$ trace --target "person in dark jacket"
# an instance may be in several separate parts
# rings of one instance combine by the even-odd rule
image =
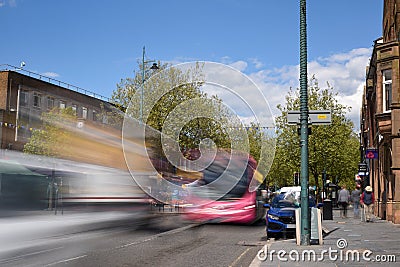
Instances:
[[[374,203],[374,195],[372,191],[373,191],[371,186],[367,186],[361,196],[360,203],[364,206],[365,212],[365,216],[366,222],[370,222],[371,221],[371,217],[373,213]]]

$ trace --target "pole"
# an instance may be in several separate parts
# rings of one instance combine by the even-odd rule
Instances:
[[[368,164],[366,163],[365,154],[365,144],[363,136],[364,130],[364,118],[361,119],[360,130],[360,141],[359,139],[360,145],[360,164]],[[365,174],[364,172],[364,175],[359,174],[361,178],[361,190],[364,191],[365,187],[370,185],[369,176],[369,165],[367,165],[366,170],[367,170]]]
[[[359,138],[360,146],[360,163],[364,163],[365,161],[364,152],[363,139],[364,123],[364,119],[361,119],[360,132]]]
[[[142,82],[140,98],[140,117],[139,122],[142,123],[143,119],[143,104],[144,92],[145,74],[145,46],[143,46],[142,59]]]
[[[301,157],[301,222],[300,245],[310,245],[310,221],[308,193],[308,95],[307,82],[308,84],[307,75],[307,43],[306,20],[306,0],[300,0],[300,135]]]
[[[15,122],[16,120],[15,127],[15,136],[14,141],[17,142],[18,140],[18,131],[19,121],[20,105],[20,99],[21,89],[21,85],[18,86],[17,98],[16,117]]]

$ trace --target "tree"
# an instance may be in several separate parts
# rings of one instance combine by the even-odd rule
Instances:
[[[124,109],[122,106],[118,105],[115,106],[111,105],[104,105],[104,103],[100,103],[100,111],[96,116],[96,120],[100,121],[105,125],[113,127],[120,130],[122,127],[123,122],[124,118]]]
[[[319,87],[318,80],[313,76],[309,82],[308,88],[309,110],[331,110],[332,114],[332,125],[315,125],[311,127],[312,132],[309,136],[309,173],[313,180],[310,184],[316,185],[318,187],[322,184],[319,179],[321,177],[324,170],[331,176],[341,183],[352,187],[354,183],[354,175],[357,170],[359,144],[357,136],[353,130],[354,126],[352,122],[346,117],[346,113],[350,111],[350,107],[340,104],[336,98],[337,94],[331,86],[327,82],[327,88],[323,89]],[[278,135],[275,158],[271,170],[267,179],[276,181],[280,186],[293,184],[293,172],[299,172],[300,168],[300,153],[299,138],[296,126],[288,125],[286,120],[288,111],[295,110],[299,110],[300,104],[299,90],[293,91],[291,88],[286,98],[286,105],[278,105],[281,115],[276,120],[278,130],[277,135]]]
[[[24,147],[23,151],[25,153],[49,156],[66,156],[68,153],[69,142],[70,138],[68,138],[72,133],[68,131],[68,127],[75,126],[77,121],[77,117],[75,111],[70,107],[63,109],[56,108],[48,112],[43,112],[41,118],[43,125],[41,129],[35,129],[32,133],[31,137]]]
[[[198,148],[201,141],[207,138],[212,140],[218,148],[230,148],[238,134],[243,128],[235,115],[228,110],[217,96],[210,96],[201,90],[201,86],[206,82],[202,73],[202,64],[198,63],[193,67],[184,71],[178,68],[172,67],[167,64],[160,64],[160,69],[152,73],[145,72],[145,81],[143,85],[142,72],[136,72],[134,77],[121,80],[112,96],[112,101],[121,107],[124,107],[128,115],[139,120],[143,119],[146,124],[157,131],[169,136],[175,136],[179,144],[181,151]],[[153,149],[155,142],[157,147],[161,148],[161,141],[152,135],[152,140],[146,140],[152,143]],[[139,63],[139,69],[143,68]],[[196,107],[194,115],[193,107]]]

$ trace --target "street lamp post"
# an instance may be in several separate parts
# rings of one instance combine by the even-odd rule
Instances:
[[[363,139],[364,123],[364,118],[361,119],[360,130],[359,138],[360,146],[360,163],[364,163],[365,162],[364,153],[364,144]]]
[[[145,74],[145,65],[148,63],[154,62],[150,69],[154,70],[159,69],[159,68],[155,62],[155,60],[153,60],[145,61],[145,46],[143,46],[142,59],[142,81],[140,99],[140,118],[139,120],[141,124],[143,121],[143,110],[144,92]]]
[[[300,3],[300,134],[301,156],[301,218],[300,245],[310,245],[310,221],[308,191],[308,119],[309,113],[308,109],[307,68],[307,41],[306,18],[306,0],[301,0]]]

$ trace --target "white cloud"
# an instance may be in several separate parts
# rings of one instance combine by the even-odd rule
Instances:
[[[341,53],[335,54],[325,58],[319,58],[318,61],[327,62],[346,62],[354,58],[361,56],[365,56],[366,54],[371,55],[371,49],[367,48],[357,48],[359,49],[354,49],[349,52],[345,53]]]
[[[242,72],[247,68],[248,64],[247,62],[240,60],[241,61],[237,61],[229,64],[229,66],[230,66]]]
[[[251,58],[250,60],[253,65],[254,65],[256,69],[261,69],[264,65],[259,59],[255,58]]]
[[[321,57],[308,63],[308,79],[313,75],[318,79],[320,87],[325,88],[328,82],[338,94],[337,98],[341,104],[351,107],[351,111],[346,115],[353,121],[355,128],[359,128],[359,114],[363,90],[365,82],[365,71],[366,67],[369,63],[369,58],[372,52],[370,48],[358,48],[345,53],[334,54],[327,57]],[[285,97],[291,88],[299,88],[299,65],[289,65],[271,69],[262,69],[252,73],[247,74],[261,90],[265,96],[270,106],[274,116],[281,115],[276,106],[285,103]],[[247,66],[246,62],[240,60],[229,65],[241,70],[245,69]],[[257,95],[255,93],[252,102],[258,103]],[[247,92],[251,97],[251,93]]]
[[[224,64],[230,64],[228,63],[232,62],[232,60],[229,56],[225,56],[221,58],[221,62]]]
[[[362,102],[362,96],[364,88],[364,84],[360,83],[355,92],[351,95],[339,95],[337,99],[342,104],[352,108],[350,112],[347,115],[353,122],[355,125],[355,129],[359,128],[360,111]]]
[[[235,96],[227,90],[218,90],[215,88],[207,88],[211,94],[215,93],[234,110],[236,111],[243,121],[248,122],[250,117],[243,113],[243,101],[237,99],[238,95],[259,112],[267,111],[270,106],[273,117],[280,116],[280,111],[275,107],[279,104],[285,104],[286,100],[285,98],[291,88],[299,88],[299,65],[287,65],[277,68],[270,69],[266,68],[258,69],[262,64],[255,59],[232,61],[230,57],[224,57],[220,61],[242,72],[246,71],[246,75],[259,87],[268,102],[269,106],[268,108],[258,94],[254,92],[254,86],[244,83],[240,76],[234,76],[216,70],[213,74],[224,77],[217,78],[227,82],[223,85],[228,87],[242,87],[236,91],[239,93]],[[321,88],[326,88],[328,82],[338,94],[337,99],[342,104],[351,107],[351,111],[346,116],[353,121],[356,129],[359,127],[359,114],[363,90],[365,82],[365,70],[372,52],[372,48],[358,48],[347,52],[330,55],[326,57],[320,57],[315,60],[308,62],[308,79],[313,75],[318,79]],[[252,68],[247,68],[252,64],[257,69],[250,73]]]
[[[12,7],[16,7],[17,5],[17,0],[0,0],[0,8],[3,7],[8,6]]]

